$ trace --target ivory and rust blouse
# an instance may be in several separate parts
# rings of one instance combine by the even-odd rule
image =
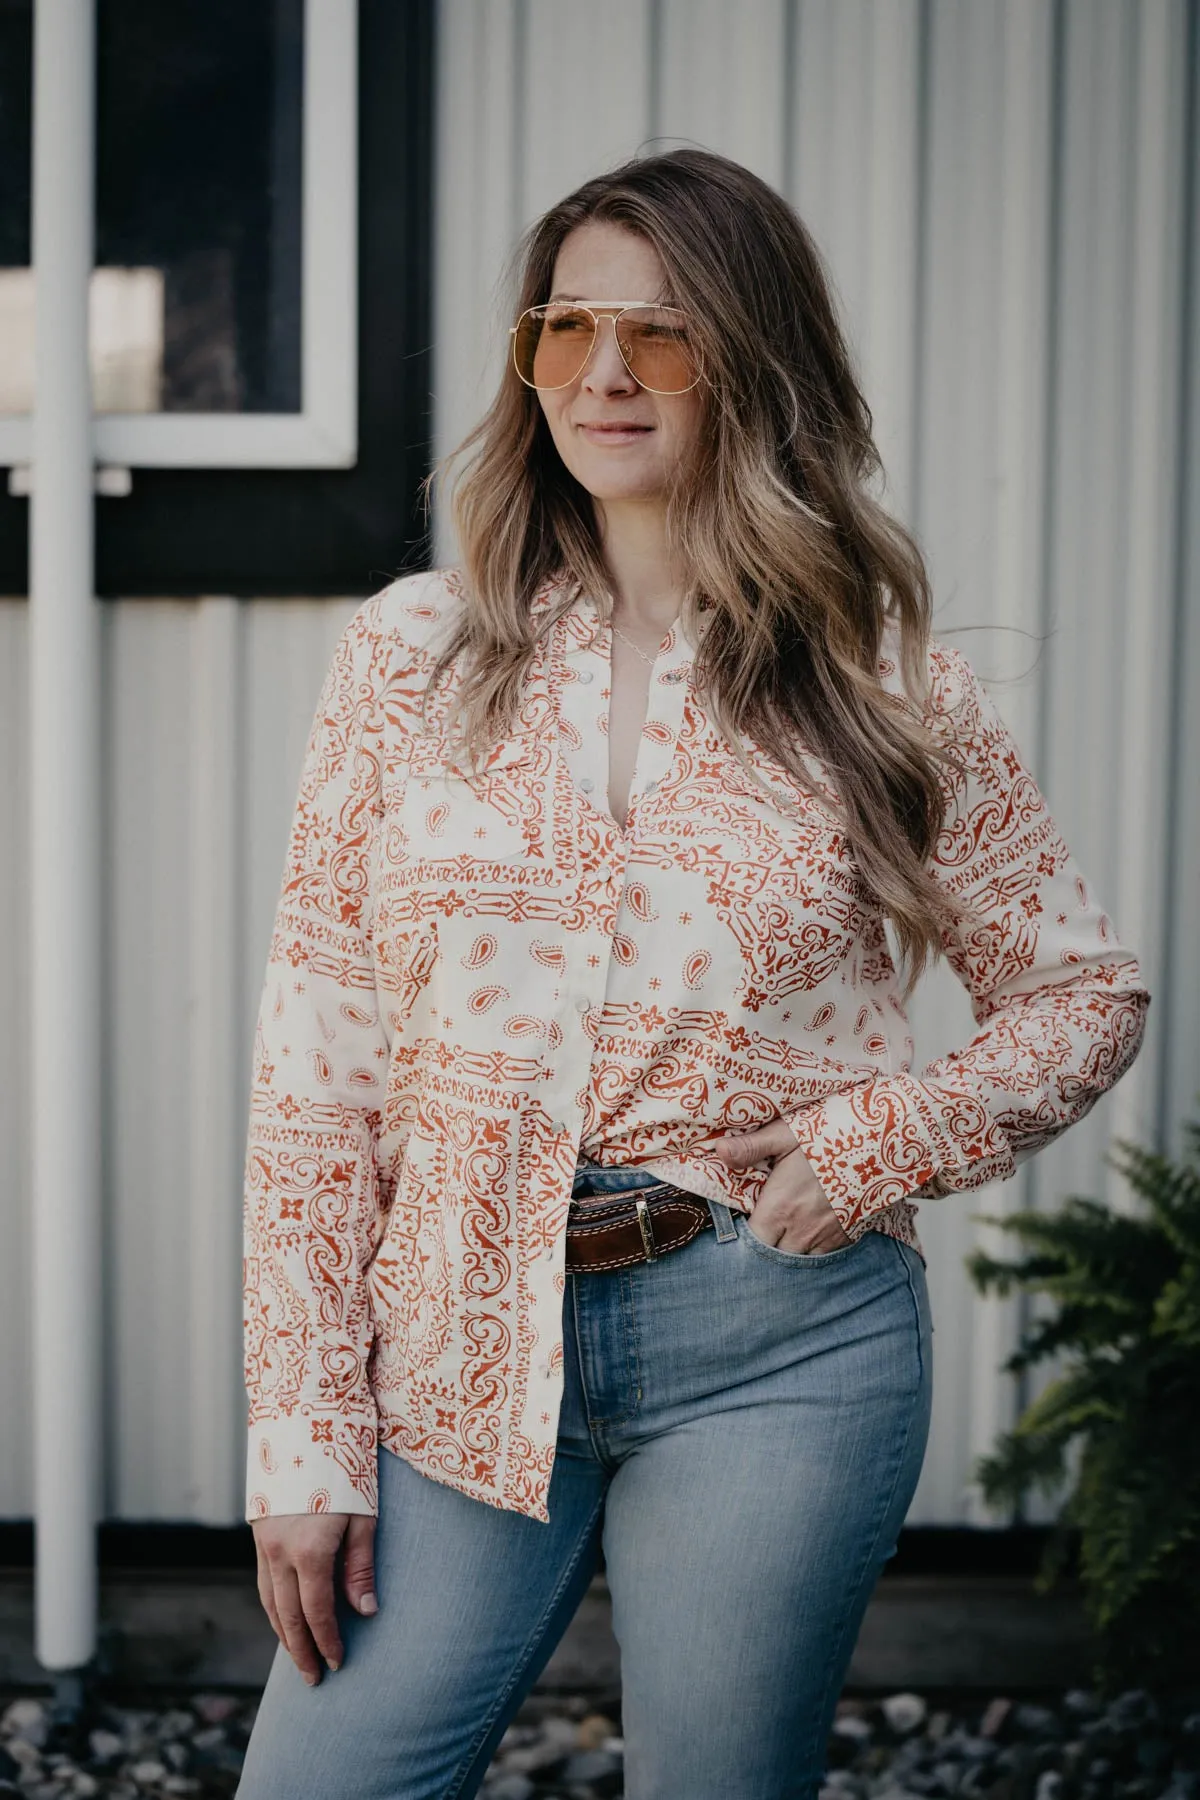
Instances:
[[[375,1510],[377,1445],[470,1496],[544,1521],[563,1380],[564,1229],[577,1156],[634,1164],[749,1213],[768,1170],[728,1171],[711,1147],[731,1127],[786,1118],[849,1235],[878,1229],[915,1245],[913,1196],[967,1190],[999,1178],[1084,1115],[1137,1054],[1148,1000],[1137,965],[1066,847],[1014,742],[963,655],[934,640],[924,716],[958,748],[962,771],[946,778],[950,810],[929,867],[949,893],[975,903],[976,924],[945,942],[948,959],[969,993],[978,1031],[967,1045],[918,1073],[881,916],[863,888],[818,762],[808,791],[747,738],[744,765],[716,729],[690,676],[694,647],[677,621],[656,658],[625,830],[606,810],[610,631],[591,602],[552,582],[532,602],[538,618],[560,614],[539,644],[513,732],[474,775],[447,730],[448,688],[422,728],[419,695],[462,589],[455,571],[405,576],[363,605],[344,630],[321,694],[301,777],[256,1033],[246,1177],[245,1356],[250,1432],[247,1514]],[[891,638],[880,679],[902,692]]]

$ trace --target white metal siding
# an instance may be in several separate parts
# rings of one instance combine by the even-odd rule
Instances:
[[[1012,1414],[1014,1393],[996,1368],[1014,1329],[1014,1309],[975,1299],[961,1270],[981,1213],[1106,1187],[1102,1153],[1111,1133],[1173,1141],[1200,1088],[1200,953],[1195,931],[1200,875],[1200,345],[1196,0],[611,0],[441,0],[436,212],[435,389],[438,450],[458,442],[486,403],[510,322],[499,274],[520,229],[576,182],[637,150],[687,139],[737,157],[783,188],[828,255],[874,414],[894,509],[915,529],[931,563],[939,620],[986,676],[1030,756],[1060,825],[1144,963],[1155,996],[1145,1051],[1129,1078],[1085,1123],[998,1190],[922,1208],[937,1322],[935,1427],[913,1521],[977,1519],[970,1465]],[[214,600],[115,603],[105,615],[108,1514],[226,1522],[240,1517],[242,1445],[237,1296],[240,1180],[251,1031],[304,740],[331,649],[352,602]],[[0,1268],[0,1516],[29,1513],[27,1361],[26,894],[24,606],[0,603],[0,865],[0,1134],[6,1253]],[[925,984],[913,1007],[918,1056],[936,1055],[972,1030],[964,995],[943,968]]]

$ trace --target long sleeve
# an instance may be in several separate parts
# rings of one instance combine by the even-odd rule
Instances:
[[[879,1211],[919,1191],[938,1196],[1011,1176],[1019,1163],[1084,1116],[1130,1065],[1140,1047],[1149,999],[1134,955],[1123,946],[1070,852],[998,711],[961,653],[935,642],[931,649],[930,725],[958,753],[959,769],[944,781],[949,806],[929,868],[950,897],[971,903],[976,918],[942,937],[947,959],[968,992],[978,1032],[965,1046],[929,1064],[922,1073],[881,1074],[785,1116],[847,1233],[857,1238]]]
[[[370,927],[373,854],[379,834],[381,773],[375,718],[386,650],[377,601],[367,601],[342,634],[323,687],[304,759],[257,1023],[245,1175],[244,1345],[249,1427],[246,1517],[312,1511],[375,1513],[378,1419],[366,1372],[373,1334],[365,1273],[382,1234],[384,1212],[376,1156],[388,1054],[377,1001]]]

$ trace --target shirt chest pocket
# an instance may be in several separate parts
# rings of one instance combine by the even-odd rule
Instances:
[[[545,840],[545,779],[537,740],[522,736],[504,742],[472,769],[458,741],[433,735],[414,739],[401,814],[409,859],[424,867],[464,877],[474,864],[518,864],[541,861]]]

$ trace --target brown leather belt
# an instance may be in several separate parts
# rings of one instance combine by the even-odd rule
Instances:
[[[687,1244],[703,1230],[712,1227],[712,1216],[706,1200],[669,1183],[652,1189],[634,1187],[625,1191],[589,1198],[586,1207],[573,1203],[568,1215],[566,1238],[566,1267],[569,1272],[613,1270],[651,1260]]]

